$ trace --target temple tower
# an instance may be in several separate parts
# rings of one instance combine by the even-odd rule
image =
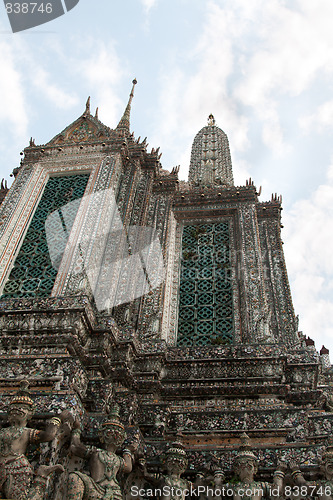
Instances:
[[[4,199],[0,207],[0,330],[0,384],[2,413],[21,378],[29,379],[32,394],[38,401],[37,423],[66,406],[83,422],[83,438],[97,443],[97,424],[105,414],[108,401],[114,394],[121,407],[122,422],[129,429],[134,421],[139,425],[146,447],[148,467],[155,471],[162,467],[160,459],[166,445],[181,430],[191,466],[187,474],[195,474],[214,457],[230,476],[232,459],[244,429],[251,437],[254,449],[262,458],[261,476],[270,473],[283,452],[315,471],[333,421],[331,411],[332,373],[326,348],[318,354],[313,343],[299,332],[288,281],[281,238],[281,198],[274,195],[270,201],[260,202],[258,190],[251,179],[241,186],[234,185],[228,136],[218,127],[212,114],[193,140],[188,182],[178,180],[178,166],[169,171],[162,168],[159,148],[148,150],[147,140],[134,137],[130,130],[130,117],[136,83],[135,79],[122,118],[113,129],[103,124],[90,109],[90,97],[82,115],[45,145],[29,144],[9,192],[3,184]],[[54,482],[51,498],[64,498],[60,485]],[[49,452],[48,461],[59,459],[57,455]],[[44,403],[46,394],[51,397],[49,406]]]
[[[208,125],[201,129],[196,136],[193,142],[189,172],[189,184],[193,186],[209,187],[218,186],[232,186],[234,185],[229,144],[227,136],[220,128],[216,126],[214,116],[211,114],[208,119]]]
[[[279,198],[273,198],[270,203],[259,203],[257,191],[251,179],[244,186],[234,187],[228,137],[215,123],[214,117],[210,115],[206,126],[196,136],[193,143],[188,183],[181,186],[174,199],[174,215],[177,221],[176,234],[179,261],[174,269],[174,292],[177,296],[178,309],[175,313],[175,327],[169,324],[167,328],[170,336],[174,335],[179,345],[205,345],[251,343],[279,343],[291,345],[297,343],[296,325],[284,259],[280,231],[280,221],[281,203]],[[175,286],[180,279],[180,287]]]

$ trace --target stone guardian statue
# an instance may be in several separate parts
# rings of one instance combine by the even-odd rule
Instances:
[[[63,472],[64,468],[60,465],[49,466],[41,465],[37,471],[37,477],[33,480],[34,471],[26,456],[26,452],[29,444],[35,444],[52,441],[56,436],[60,427],[64,422],[70,427],[70,422],[73,418],[68,410],[63,412],[58,416],[55,416],[50,419],[45,430],[43,431],[27,427],[27,423],[34,413],[34,403],[28,390],[29,384],[27,381],[21,381],[20,388],[9,404],[8,415],[9,427],[5,427],[0,430],[0,491],[6,498],[18,500],[35,499],[33,500],[43,499],[48,475],[54,471]]]
[[[75,421],[70,449],[71,453],[76,456],[90,460],[89,466],[90,470],[89,474],[78,471],[71,472],[68,479],[67,500],[95,500],[99,499],[108,500],[120,500],[123,498],[121,489],[117,479],[118,472],[130,473],[132,469],[134,458],[133,454],[136,450],[138,446],[138,440],[134,440],[124,451],[122,457],[117,455],[116,451],[124,442],[126,435],[123,424],[119,420],[119,407],[115,402],[106,420],[102,425],[99,432],[101,442],[104,443],[104,449],[84,445],[80,439],[80,424]]]

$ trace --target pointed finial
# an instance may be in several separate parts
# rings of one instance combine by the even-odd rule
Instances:
[[[98,108],[97,106],[95,114],[95,118],[98,119]]]
[[[248,435],[244,432],[245,433],[242,433],[240,437],[241,443],[241,447],[244,449],[249,449],[251,448],[250,439]]]
[[[16,407],[20,405],[23,405],[24,407],[28,407],[33,410],[34,408],[34,402],[31,397],[31,395],[29,391],[29,382],[26,380],[21,380],[20,383],[20,387],[10,402],[9,405],[16,405]]]
[[[131,105],[134,95],[134,88],[137,83],[137,81],[135,78],[132,82],[133,85],[131,91],[129,98],[129,100],[123,115],[116,129],[117,132],[122,134],[123,135],[130,135],[130,119]]]
[[[187,455],[182,440],[183,442],[183,435],[181,431],[178,431],[176,435],[176,439],[169,447],[166,451],[166,459],[169,460],[176,461],[182,466],[186,469],[188,462]]]
[[[208,118],[208,126],[214,126],[215,124],[215,120],[213,114],[210,114]]]
[[[86,103],[86,107],[85,114],[90,114],[90,96],[89,96]]]
[[[240,437],[241,442],[236,458],[235,456],[235,461],[236,463],[244,458],[250,458],[256,461],[258,460],[251,449],[251,442],[249,437],[244,431]]]
[[[109,413],[106,419],[99,430],[100,438],[104,443],[106,435],[110,440],[111,436],[115,445],[120,446],[123,442],[126,436],[126,434],[124,426],[121,422],[119,417],[120,409],[117,403],[113,402],[111,409],[110,407]]]

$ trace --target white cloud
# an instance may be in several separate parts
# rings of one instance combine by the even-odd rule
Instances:
[[[263,123],[262,139],[265,144],[272,149],[285,149],[284,142],[289,139],[284,136],[280,121],[281,112],[279,106],[284,97],[294,97],[308,89],[318,75],[332,72],[333,48],[333,37],[332,30],[328,29],[327,17],[333,14],[332,3],[324,0],[314,7],[309,0],[296,3],[297,9],[288,8],[281,1],[275,0],[271,2],[258,2],[252,5],[252,24],[245,25],[242,35],[245,39],[252,34],[251,51],[247,54],[243,53],[241,60],[243,75],[235,89],[234,95],[245,105],[253,107],[257,116]],[[243,0],[239,0],[236,4],[239,8],[244,4]]]
[[[40,94],[45,96],[52,104],[58,108],[65,109],[75,106],[78,102],[78,98],[75,94],[64,91],[60,86],[56,84],[51,82],[52,75],[42,68],[37,66],[33,74],[33,84],[38,90]]]
[[[241,158],[239,160],[238,158],[236,165],[233,165],[234,182],[236,186],[241,186],[245,184],[246,179],[249,179],[251,176],[251,169],[249,163],[245,160]],[[259,190],[259,185],[258,188]]]
[[[157,4],[157,0],[141,0],[141,2],[145,10],[146,14],[148,14],[153,7]]]
[[[25,98],[23,86],[23,76],[21,72],[17,70],[17,61],[20,47],[14,46],[12,49],[7,42],[0,42],[0,64],[2,77],[0,79],[0,94],[2,98],[0,109],[0,121],[10,125],[13,129],[14,135],[21,140],[27,135],[28,118],[25,103]]]
[[[125,72],[124,68],[125,64],[121,63],[113,42],[104,42],[88,35],[85,39],[73,37],[71,41],[72,51],[69,55],[64,46],[58,42],[53,45],[47,45],[46,52],[53,55],[54,59],[63,64],[64,73],[55,77],[52,66],[44,66],[42,62],[36,62],[35,58],[29,53],[25,55],[25,63],[29,65],[29,71],[30,79],[40,94],[45,96],[51,103],[53,107],[66,109],[76,106],[82,98],[78,96],[76,88],[82,92],[86,91],[86,95],[83,95],[82,112],[88,95],[92,95],[92,106],[99,107],[99,118],[112,127],[116,125],[123,104],[117,96],[116,88],[122,80]],[[68,81],[78,83],[75,85],[66,86]]]
[[[306,132],[310,132],[314,128],[320,132],[331,128],[333,124],[333,100],[329,100],[320,106],[318,108],[315,112],[306,116],[300,117],[299,122],[300,127]]]
[[[286,261],[290,278],[296,312],[300,314],[300,327],[306,326],[305,334],[315,339],[319,348],[324,344],[333,351],[333,275],[332,260],[333,234],[331,230],[333,217],[333,164],[328,171],[328,180],[327,184],[319,186],[308,201],[304,199],[296,202],[284,218],[285,228],[284,233]]]
[[[293,95],[297,95],[309,86],[319,71],[332,71],[332,47],[333,37],[332,30],[328,28],[327,17],[333,15],[332,3],[326,0],[321,0],[315,5],[309,0],[300,1],[295,4],[298,8],[286,7],[280,0],[275,0],[269,3],[262,1],[258,9],[253,11],[257,16],[256,26],[257,40],[244,72],[249,72],[250,79],[254,85],[248,90],[250,97],[253,91],[256,96],[266,96],[268,91],[281,91]],[[240,0],[241,5],[244,0]]]
[[[76,62],[76,70],[79,75],[84,78],[85,84],[99,109],[99,116],[101,120],[112,128],[117,125],[120,118],[120,114],[124,105],[117,95],[116,87],[121,83],[126,71],[124,61],[120,61],[113,43],[96,42],[93,38],[85,42],[86,53],[90,56],[83,59],[78,63]],[[128,94],[131,92],[129,87]]]

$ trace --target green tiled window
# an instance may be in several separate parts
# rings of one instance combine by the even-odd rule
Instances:
[[[49,215],[56,212],[62,222],[63,230],[57,240],[57,233],[52,239],[52,245],[59,245],[58,253],[61,259],[65,246],[64,241],[64,233],[66,237],[65,242],[67,241],[78,207],[78,203],[69,203],[82,197],[90,174],[84,174],[49,178],[41,199],[31,222],[8,280],[5,286],[2,298],[39,297],[45,297],[50,295],[58,272],[52,265],[47,242],[45,223]],[[66,227],[62,213],[62,209],[66,205],[66,219],[71,221],[70,225]]]
[[[178,346],[231,344],[233,340],[234,329],[233,322],[233,310],[232,291],[230,271],[230,250],[229,221],[211,224],[187,225],[183,229],[181,270],[179,300],[178,335]]]

